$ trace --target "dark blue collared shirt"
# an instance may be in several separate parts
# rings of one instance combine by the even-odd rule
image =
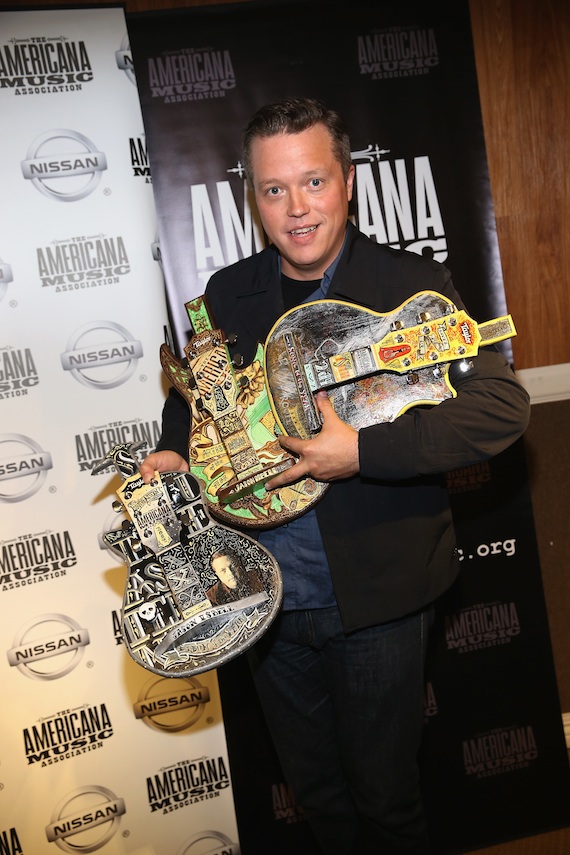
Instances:
[[[329,568],[314,508],[291,522],[277,528],[264,531],[259,534],[259,542],[272,553],[280,567],[283,579],[283,609],[288,610],[324,608],[336,605],[336,600]],[[325,298],[333,275],[341,253],[327,269],[319,286],[304,302],[308,302]]]

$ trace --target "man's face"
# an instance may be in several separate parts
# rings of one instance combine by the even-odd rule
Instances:
[[[238,579],[234,573],[232,562],[229,556],[222,555],[212,559],[212,568],[222,583],[226,585],[229,589],[235,589],[238,583]]]
[[[266,233],[281,255],[283,273],[291,278],[308,280],[321,278],[327,268],[338,255],[344,240],[346,224],[354,177],[354,167],[351,167],[348,179],[344,179],[341,166],[334,155],[331,138],[325,127],[320,124],[297,134],[281,134],[266,138],[254,138],[251,148],[251,159],[256,203]]]

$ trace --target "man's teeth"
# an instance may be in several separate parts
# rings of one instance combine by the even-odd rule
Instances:
[[[295,235],[302,235],[310,233],[316,230],[316,227],[307,227],[309,228],[304,228],[295,230],[291,230],[290,234]]]

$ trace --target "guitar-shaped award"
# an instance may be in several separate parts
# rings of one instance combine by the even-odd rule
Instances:
[[[189,439],[189,453],[191,472],[200,482],[208,509],[215,518],[242,528],[265,529],[288,522],[310,508],[322,495],[327,486],[308,478],[272,491],[265,490],[265,483],[272,476],[293,465],[295,459],[281,447],[277,439],[279,432],[266,390],[263,369],[263,348],[259,344],[253,363],[244,367],[231,360],[224,332],[214,327],[202,296],[185,304],[194,334],[186,347],[184,364],[178,361],[166,344],[162,345],[160,356],[163,369],[170,382],[184,397],[191,410],[191,431]]]
[[[273,327],[265,344],[265,370],[268,393],[276,419],[283,433],[305,439],[313,437],[321,428],[320,414],[312,397],[318,390],[326,390],[338,416],[357,430],[373,424],[391,421],[415,405],[435,405],[456,395],[448,376],[449,362],[463,359],[466,368],[481,346],[492,344],[517,335],[510,315],[479,324],[438,292],[424,291],[415,295],[389,314],[381,314],[342,301],[322,300],[303,304],[282,316]]]
[[[187,472],[156,473],[150,484],[144,484],[133,452],[143,443],[117,445],[93,467],[93,475],[113,463],[123,479],[114,508],[128,514],[121,528],[103,534],[104,542],[126,562],[129,572],[123,600],[121,620],[122,633],[128,652],[137,663],[152,672],[169,677],[185,677],[216,668],[246,650],[266,631],[278,612],[282,598],[282,581],[278,564],[270,553],[250,537],[212,521],[202,498],[199,482]]]

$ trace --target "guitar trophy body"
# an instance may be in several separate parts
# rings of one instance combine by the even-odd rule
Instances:
[[[357,430],[373,424],[392,421],[413,406],[438,404],[456,394],[448,378],[449,361],[467,360],[478,353],[478,348],[517,335],[510,315],[479,325],[438,292],[420,292],[389,314],[381,314],[342,301],[324,300],[303,304],[282,316],[273,327],[265,343],[265,366],[266,384],[272,408],[282,433],[306,439],[313,437],[321,428],[320,414],[312,397],[318,390],[326,390],[338,416]]]
[[[216,668],[249,648],[267,629],[277,614],[282,600],[282,582],[279,567],[272,555],[251,537],[211,521],[198,482],[191,474],[178,472],[157,473],[149,485],[143,483],[134,454],[136,445],[116,445],[93,469],[93,475],[113,463],[123,478],[114,507],[118,511],[125,510],[128,515],[121,528],[103,534],[104,542],[126,562],[129,572],[123,600],[121,626],[126,647],[132,658],[145,669],[167,677],[185,677]]]
[[[214,328],[203,298],[199,297],[185,304],[195,334],[186,347],[184,364],[177,360],[165,343],[161,348],[161,365],[170,382],[184,397],[191,411],[191,429],[189,441],[189,456],[192,475],[199,481],[209,512],[219,521],[243,528],[261,529],[270,528],[287,522],[303,513],[320,499],[327,486],[307,477],[294,484],[271,491],[265,491],[265,481],[295,463],[294,458],[280,446],[276,435],[281,432],[277,426],[266,389],[263,368],[263,347],[259,345],[253,362],[245,367],[237,366],[232,362],[224,332]]]

